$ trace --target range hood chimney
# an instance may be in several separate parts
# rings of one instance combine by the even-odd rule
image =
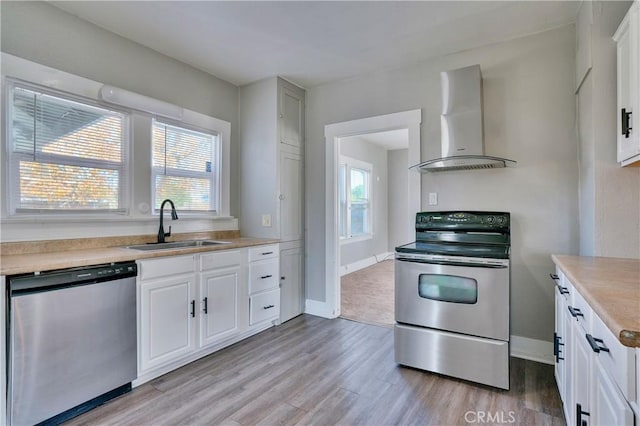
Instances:
[[[411,167],[421,172],[429,172],[455,170],[498,168],[515,165],[516,161],[484,155],[483,113],[482,108],[482,78],[479,64],[463,68],[441,72],[442,107],[441,122],[441,141],[442,157],[426,161]]]

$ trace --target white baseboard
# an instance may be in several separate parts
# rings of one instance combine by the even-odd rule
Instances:
[[[510,339],[511,356],[543,363],[548,364],[555,364],[553,353],[553,343],[551,342],[512,335]]]
[[[314,300],[307,299],[305,303],[305,313],[325,318],[332,319],[337,318],[340,314],[340,312],[334,312],[333,307],[326,302],[322,302]]]
[[[340,277],[345,275],[365,268],[387,259],[393,259],[394,253],[390,252],[387,252],[369,257],[340,267]]]

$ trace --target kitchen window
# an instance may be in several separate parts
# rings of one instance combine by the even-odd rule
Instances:
[[[6,85],[8,94],[7,123],[7,151],[9,162],[9,174],[8,185],[10,214],[32,213],[127,212],[127,201],[128,156],[129,146],[128,134],[129,114],[101,107],[91,100],[13,80],[7,78]]]
[[[218,210],[218,187],[220,164],[219,157],[220,146],[218,135],[213,132],[206,132],[185,127],[154,120],[152,134],[152,181],[153,203],[155,210],[159,210],[163,200],[168,198],[172,200],[178,210],[197,212],[214,212]]]
[[[339,171],[339,197],[340,201],[339,212],[339,231],[340,237],[344,242],[371,238],[372,233],[371,196],[371,185],[372,165],[362,161],[341,155]]]

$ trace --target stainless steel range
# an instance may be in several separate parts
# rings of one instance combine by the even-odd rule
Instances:
[[[510,241],[510,214],[502,212],[448,211],[444,212],[421,212],[416,215],[416,242],[396,248],[395,273],[395,360],[400,364],[485,384],[509,390],[509,369]]]

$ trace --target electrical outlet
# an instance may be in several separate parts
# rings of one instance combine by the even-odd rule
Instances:
[[[430,192],[428,198],[428,204],[431,205],[436,205],[438,204],[438,200],[437,193],[435,192]]]
[[[269,214],[263,214],[262,217],[262,226],[265,227],[271,227],[271,215]]]

